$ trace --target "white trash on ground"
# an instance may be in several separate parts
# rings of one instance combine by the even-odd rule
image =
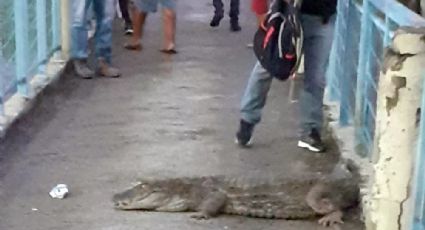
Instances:
[[[65,198],[65,197],[68,193],[69,192],[68,188],[66,184],[58,184],[50,191],[49,195],[53,198],[61,199]]]

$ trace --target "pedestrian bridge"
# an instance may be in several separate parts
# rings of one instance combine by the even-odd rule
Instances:
[[[266,229],[315,229],[314,222],[264,222],[256,220],[223,219],[206,223],[189,222],[184,216],[131,213],[116,213],[108,203],[112,194],[143,176],[182,176],[220,174],[281,173],[297,175],[304,171],[319,172],[329,170],[340,155],[356,162],[370,183],[365,185],[363,203],[364,221],[367,229],[401,229],[418,230],[425,229],[425,189],[423,173],[425,169],[425,122],[425,94],[421,93],[425,85],[425,20],[394,0],[340,0],[333,46],[329,63],[326,108],[330,133],[339,145],[325,155],[312,155],[296,148],[297,105],[292,97],[300,81],[273,85],[263,122],[256,131],[253,149],[239,149],[232,143],[238,120],[238,104],[249,73],[255,61],[252,51],[244,45],[250,42],[256,25],[247,5],[242,5],[242,33],[230,33],[225,18],[220,28],[214,29],[207,27],[213,9],[206,2],[193,0],[179,1],[177,39],[179,54],[173,57],[159,53],[160,15],[150,16],[143,41],[143,52],[128,52],[121,48],[125,40],[120,21],[114,27],[113,63],[124,73],[121,79],[96,79],[89,81],[76,78],[66,67],[69,55],[69,0],[1,0],[0,5],[0,130],[3,136],[0,149],[0,229],[141,229]],[[55,183],[68,183],[71,192],[69,199],[51,201],[47,193]],[[351,218],[344,229],[363,229],[357,219]]]

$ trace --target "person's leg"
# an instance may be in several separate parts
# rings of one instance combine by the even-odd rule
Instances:
[[[240,25],[239,24],[239,16],[240,0],[231,0],[230,5],[230,10],[229,14],[230,18],[230,27],[232,31],[240,31],[241,29]]]
[[[87,12],[91,3],[91,0],[73,0],[72,3],[72,13],[71,36],[71,57],[73,66],[75,71],[77,75],[83,78],[93,78],[94,72],[88,68],[87,64],[88,52],[88,39],[87,16]]]
[[[138,9],[134,9],[132,14],[133,16],[133,33],[131,37],[129,44],[125,44],[125,48],[129,49],[130,50],[141,50],[142,48],[140,39],[141,40],[143,33],[143,28],[147,17],[147,13],[139,11]]]
[[[93,8],[96,15],[96,20],[97,22],[95,39],[96,43],[95,45],[96,49],[97,66],[99,74],[103,76],[110,77],[116,77],[120,76],[118,69],[111,67],[112,49],[112,22],[114,18],[115,14],[115,9],[114,0],[93,0]]]
[[[126,34],[130,34],[133,33],[132,24],[132,23],[129,12],[128,7],[128,1],[130,0],[119,0],[119,4],[122,16],[125,22],[125,32]]]
[[[307,15],[302,15],[301,20],[304,31],[304,72],[304,86],[300,96],[301,116],[300,124],[301,138],[298,146],[310,149],[312,151],[320,152],[326,150],[322,142],[321,144],[320,132],[322,131],[323,121],[323,99],[326,82],[325,75],[333,39],[334,24],[335,20],[335,15],[330,19],[328,23],[324,24],[322,17]]]
[[[217,27],[220,23],[221,20],[224,16],[224,6],[222,0],[213,0],[213,5],[215,9],[214,15],[210,23],[210,26],[213,27]]]
[[[175,50],[175,42],[176,22],[176,15],[174,10],[170,9],[164,9],[163,12],[163,20],[164,36],[163,47],[162,49],[166,51],[170,51]]]
[[[176,6],[176,1],[174,0],[161,0],[160,2],[161,4],[163,16],[163,31],[164,35],[163,44],[161,50],[163,52],[169,54],[176,54],[175,45],[176,21],[176,14],[175,10]]]
[[[124,45],[125,48],[131,50],[140,50],[142,49],[141,40],[143,35],[145,22],[148,15],[148,12],[156,12],[157,4],[155,1],[134,0],[134,6],[132,16],[133,14],[133,27],[134,31],[133,35],[130,40],[130,42]]]
[[[240,145],[245,146],[249,144],[254,126],[260,122],[262,113],[262,109],[264,108],[273,77],[263,68],[259,62],[257,62],[251,73],[250,77],[241,101],[241,123],[237,135],[237,140]]]

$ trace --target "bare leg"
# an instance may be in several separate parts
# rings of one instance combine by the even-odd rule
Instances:
[[[162,50],[174,50],[175,48],[175,41],[176,21],[176,15],[173,9],[164,9],[163,12],[163,29],[164,35],[163,46]]]
[[[143,31],[143,26],[144,26],[147,15],[147,13],[143,12],[138,11],[140,10],[134,9],[132,14],[133,16],[133,26],[134,32],[128,45],[127,43],[125,47],[128,49],[139,49],[141,48],[140,41],[142,37]]]

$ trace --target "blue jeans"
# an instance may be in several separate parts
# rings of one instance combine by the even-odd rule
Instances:
[[[327,24],[322,24],[323,21],[321,17],[309,15],[301,15],[301,21],[304,32],[304,66],[305,70],[304,77],[304,85],[300,97],[300,104],[301,108],[300,113],[300,136],[309,135],[313,128],[321,131],[323,124],[323,102],[324,90],[326,85],[325,74],[332,44],[335,19],[336,15],[332,16]],[[260,122],[262,110],[266,102],[268,92],[270,88],[273,77],[257,62],[251,74],[241,102],[241,118],[249,123],[256,124]]]
[[[94,11],[96,18],[95,50],[96,57],[104,59],[109,63],[111,62],[112,42],[112,22],[115,12],[114,0],[72,0],[72,14],[71,37],[71,59],[84,59],[88,58],[88,37],[87,22],[90,9]]]

